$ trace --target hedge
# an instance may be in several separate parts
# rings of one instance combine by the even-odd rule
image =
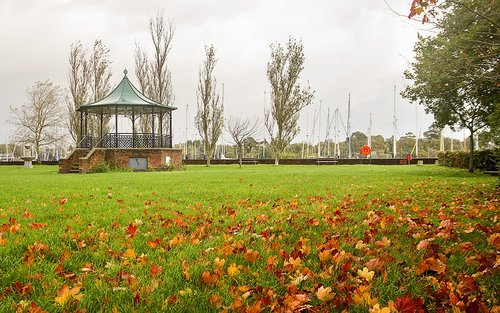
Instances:
[[[500,148],[495,148],[497,149],[492,149],[477,151],[474,152],[473,160],[475,169],[486,171],[493,171],[499,169],[500,157]],[[454,152],[447,151],[438,153],[438,161],[439,165],[450,167],[459,168],[469,168],[469,163],[470,153],[458,151]]]

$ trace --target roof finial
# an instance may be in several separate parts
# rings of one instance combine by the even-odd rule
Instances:
[[[125,69],[123,72],[125,76],[126,76],[128,72],[126,68]]]

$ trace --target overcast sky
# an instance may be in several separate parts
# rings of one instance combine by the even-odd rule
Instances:
[[[413,57],[412,48],[421,26],[393,13],[383,0],[150,0],[146,1],[82,0],[0,0],[0,142],[6,142],[13,130],[6,122],[9,115],[9,106],[20,106],[26,102],[25,90],[37,81],[50,80],[64,88],[68,87],[68,56],[70,45],[79,40],[89,48],[95,39],[101,39],[110,50],[113,87],[119,83],[126,67],[133,83],[138,83],[134,75],[134,50],[135,42],[152,51],[147,22],[159,10],[163,10],[165,17],[172,19],[175,25],[173,47],[168,61],[172,74],[176,110],[174,114],[174,142],[185,140],[186,110],[187,105],[188,139],[197,136],[193,123],[196,107],[196,93],[198,69],[204,57],[204,45],[214,44],[218,60],[215,73],[218,82],[225,84],[225,116],[248,116],[262,119],[265,105],[264,91],[269,95],[269,84],[266,78],[266,65],[270,57],[270,44],[276,42],[285,43],[290,36],[302,40],[306,59],[301,81],[315,90],[315,102],[302,112],[299,140],[312,135],[313,116],[322,101],[321,133],[324,138],[328,107],[332,113],[338,107],[345,122],[347,115],[347,96],[351,94],[352,131],[367,132],[370,111],[373,117],[372,134],[392,135],[393,98],[393,85],[397,87],[396,101],[399,133],[416,132],[416,114],[418,118],[418,128],[425,132],[433,118],[424,114],[423,109],[401,98],[398,93],[404,88],[403,72]],[[386,0],[393,10],[406,14],[409,10],[410,0]],[[223,138],[228,143],[228,135]]]

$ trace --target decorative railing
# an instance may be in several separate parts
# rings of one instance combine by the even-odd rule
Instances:
[[[130,133],[107,133],[101,140],[97,140],[97,138],[88,136],[81,141],[79,147],[84,148],[90,148],[94,147],[103,148],[119,148],[123,149],[132,148],[172,148],[172,141],[171,136],[147,133],[138,133],[134,134]]]
[[[89,149],[96,146],[99,140],[99,138],[87,135],[88,136],[84,136],[80,142],[77,145],[78,148],[89,148]]]

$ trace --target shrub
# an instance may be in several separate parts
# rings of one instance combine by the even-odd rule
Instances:
[[[483,150],[475,152],[474,157],[474,166],[479,169],[487,171],[491,171],[498,170],[498,166],[500,159],[500,149],[499,148],[495,149]]]
[[[476,169],[485,171],[498,170],[498,165],[500,158],[500,148],[484,150],[474,152],[473,161]],[[448,151],[446,152],[442,152],[438,154],[438,161],[439,165],[450,167],[459,168],[468,168],[470,155],[468,152],[464,152],[460,151],[452,152]]]
[[[103,161],[103,162],[98,163],[93,166],[90,170],[91,173],[102,173],[109,172],[110,170],[110,166],[107,162]]]

